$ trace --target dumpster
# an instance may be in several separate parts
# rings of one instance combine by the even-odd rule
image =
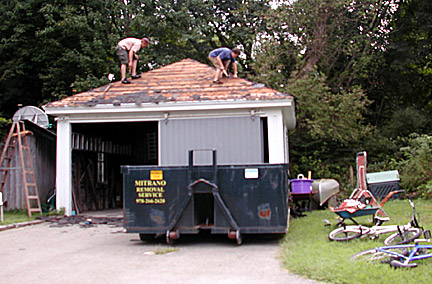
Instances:
[[[213,234],[227,234],[229,238],[236,240],[237,244],[241,244],[243,234],[285,234],[288,229],[288,164],[230,165],[216,165],[216,151],[213,149],[213,164],[196,166],[192,163],[194,150],[189,152],[189,166],[121,166],[121,171],[123,175],[125,228],[128,233],[138,233],[142,239],[159,235],[164,235],[169,244],[182,234],[197,234],[201,230],[209,230]]]

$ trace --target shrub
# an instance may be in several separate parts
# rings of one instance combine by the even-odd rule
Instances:
[[[400,152],[402,153],[402,159],[390,161],[392,165],[399,170],[401,178],[401,186],[407,191],[423,197],[432,197],[432,136],[428,135],[411,134],[407,139],[407,146],[400,148]]]
[[[11,125],[12,121],[10,119],[6,119],[2,117],[0,117],[0,144],[5,139],[9,131],[9,129]]]

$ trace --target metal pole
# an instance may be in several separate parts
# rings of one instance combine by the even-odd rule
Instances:
[[[189,150],[189,162],[188,173],[189,177],[187,178],[189,178],[188,183],[190,184],[192,183],[194,178],[193,175],[193,150]]]
[[[212,182],[215,184],[217,184],[217,166],[216,153],[216,149],[212,149],[213,163],[213,178]]]

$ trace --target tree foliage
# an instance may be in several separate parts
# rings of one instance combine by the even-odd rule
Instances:
[[[370,87],[364,81],[372,77],[376,69],[376,58],[383,49],[388,37],[387,27],[395,11],[391,1],[355,1],[339,0],[333,1],[299,0],[290,2],[283,1],[277,9],[266,14],[267,24],[266,33],[261,34],[261,40],[256,49],[256,58],[254,67],[257,73],[256,80],[264,82],[274,87],[294,95],[296,98],[298,126],[292,133],[291,143],[292,159],[298,161],[307,156],[318,159],[320,163],[310,160],[297,170],[304,171],[309,169],[317,171],[323,168],[323,164],[341,164],[354,161],[355,153],[361,149],[363,141],[373,133],[374,129],[366,118],[371,101],[366,94]],[[315,153],[312,157],[309,153]]]
[[[26,1],[10,0],[1,2],[0,8],[2,23],[1,31],[2,41],[0,48],[1,76],[0,80],[1,108],[6,116],[13,115],[18,103],[25,105],[38,105],[45,101],[53,100],[92,88],[108,82],[106,76],[112,72],[119,78],[119,68],[115,48],[118,41],[125,37],[150,37],[152,42],[149,48],[141,52],[139,73],[189,57],[207,63],[209,50],[222,46],[232,47],[238,45],[243,48],[246,58],[241,68],[246,74],[251,72],[251,52],[256,35],[264,27],[264,22],[260,17],[260,12],[268,8],[269,0],[237,0],[233,1],[215,0],[202,1],[192,0],[179,1],[161,0],[154,1],[116,0],[76,0],[72,1],[60,0],[30,0]]]
[[[418,159],[409,158],[410,168],[400,153],[412,139],[403,139],[413,132],[428,133],[432,128],[430,116],[431,94],[431,36],[432,2],[425,0],[389,1],[351,1],[339,0],[333,1],[300,0],[288,2],[284,1],[277,9],[277,13],[267,13],[267,28],[256,50],[255,68],[258,80],[295,95],[297,99],[299,125],[291,137],[292,161],[297,161],[296,170],[303,172],[311,169],[317,172],[330,169],[329,165],[334,165],[333,171],[348,162],[340,157],[354,156],[358,150],[368,150],[371,162],[386,168],[400,166],[406,177],[414,177],[414,171],[410,170],[416,162],[427,159],[426,151],[417,151]],[[389,163],[395,159],[401,159],[401,163]],[[354,159],[347,161],[353,165]]]
[[[40,95],[35,93],[40,92],[42,85],[38,77],[38,72],[41,66],[34,62],[34,56],[37,56],[36,40],[34,36],[36,32],[43,24],[43,18],[35,12],[39,10],[43,1],[33,1],[29,2],[25,1],[2,1],[0,6],[1,30],[0,61],[0,102],[1,112],[6,116],[10,118],[12,113],[16,110],[17,103],[30,104],[33,102],[32,97]]]
[[[297,115],[299,132],[306,131],[310,138],[321,141],[333,141],[346,146],[365,137],[371,130],[369,126],[365,125],[363,115],[369,102],[362,91],[359,87],[354,87],[349,91],[344,90],[335,94],[331,92],[330,88],[325,82],[326,76],[321,73],[310,73],[305,75],[300,79],[293,79],[289,80],[286,90],[297,98],[297,102],[298,111]]]
[[[314,0],[299,0],[291,2],[284,1],[275,11],[270,11],[267,15],[268,23],[267,33],[262,36],[264,48],[258,51],[265,58],[271,53],[276,53],[275,59],[281,58],[282,60],[294,64],[285,69],[290,72],[285,76],[298,78],[318,68],[318,72],[323,72],[327,77],[327,83],[332,90],[336,92],[341,89],[349,89],[353,86],[359,84],[361,78],[369,76],[370,66],[376,59],[375,54],[384,48],[388,37],[388,23],[390,23],[396,7],[394,1],[369,1],[328,0],[324,1]],[[280,72],[278,68],[265,71],[275,71]]]
[[[389,120],[393,120],[395,114],[405,110],[410,110],[413,114],[417,112],[429,118],[431,113],[432,83],[432,2],[427,0],[408,0],[401,2],[394,20],[391,24],[391,31],[386,49],[383,53],[373,89],[370,93],[370,98],[377,102],[374,106],[375,119],[378,123],[387,124]],[[414,131],[432,131],[431,119],[420,128],[412,128],[412,119],[404,120],[398,123],[408,122],[404,128]],[[395,135],[407,135],[403,132],[396,132]]]
[[[298,127],[290,134],[291,159],[299,172],[311,169],[324,175],[346,170],[348,164],[353,165],[356,151],[367,150],[371,161],[382,160],[385,168],[389,166],[393,154],[414,141],[406,138],[413,132],[429,134],[432,129],[432,63],[432,2],[428,0],[307,0],[286,1],[256,0],[152,0],[8,0],[0,2],[0,113],[2,124],[7,125],[18,104],[37,105],[108,83],[107,75],[112,72],[118,80],[121,74],[115,51],[116,43],[124,37],[150,37],[151,45],[140,53],[139,73],[187,58],[192,58],[208,64],[208,51],[221,46],[238,46],[244,51],[239,67],[241,76],[265,83],[271,87],[293,94],[296,98]],[[402,161],[407,160],[401,156],[395,155]]]
[[[415,193],[424,197],[432,197],[432,136],[425,134],[421,135],[414,133],[404,139],[406,142],[406,146],[400,148],[399,151],[401,157],[397,159],[392,159],[390,162],[391,166],[400,169],[401,179],[401,187],[412,193]]]

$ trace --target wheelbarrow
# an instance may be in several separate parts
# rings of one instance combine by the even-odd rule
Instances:
[[[331,211],[337,214],[342,219],[337,225],[344,224],[344,220],[348,219],[352,221],[356,224],[359,224],[352,218],[368,215],[374,215],[374,223],[379,225],[390,219],[382,207],[390,198],[392,195],[403,192],[399,190],[389,192],[385,198],[379,204],[373,194],[367,189],[366,176],[366,161],[367,153],[364,151],[358,153],[356,158],[357,180],[357,187],[353,192],[349,198],[345,200],[336,207],[329,207]]]

